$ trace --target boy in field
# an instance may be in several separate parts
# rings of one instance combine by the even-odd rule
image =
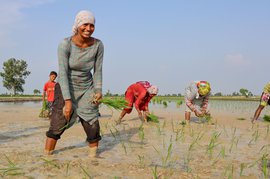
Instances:
[[[45,83],[43,90],[43,101],[44,103],[45,99],[47,100],[47,105],[49,110],[49,115],[51,114],[52,110],[52,106],[54,99],[54,92],[55,84],[56,84],[55,80],[57,76],[57,73],[55,71],[51,71],[49,77],[49,81]],[[47,97],[47,99],[46,98]]]

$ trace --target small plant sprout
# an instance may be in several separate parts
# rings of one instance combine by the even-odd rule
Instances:
[[[163,105],[166,109],[168,105],[166,101],[163,101]]]
[[[0,170],[1,174],[0,172],[1,177],[5,178],[5,176],[17,176],[26,174],[22,171],[22,168],[18,167],[17,166],[14,162],[12,162],[4,153],[4,155],[8,162],[8,167],[4,168],[0,168]]]
[[[176,102],[178,109],[183,103],[183,101],[180,100]]]
[[[154,169],[152,169],[153,178],[156,179],[158,179],[157,166],[155,166]]]
[[[268,163],[268,154],[266,153],[264,154],[263,155],[261,159],[262,161],[262,169],[264,177],[266,179],[268,178],[268,173],[269,175],[268,169],[268,165],[267,167]]]
[[[145,159],[143,155],[141,156],[142,155],[138,155],[139,163],[140,168],[145,168]]]
[[[252,137],[248,144],[249,146],[253,143],[252,142],[256,143],[259,137],[260,136],[259,131],[257,128],[252,135]]]
[[[241,163],[240,166],[240,174],[238,175],[243,176],[244,169],[248,168],[247,167],[247,164],[243,163]]]
[[[145,138],[145,135],[143,125],[142,123],[139,128],[139,136],[141,143],[142,145]]]
[[[265,120],[263,121],[270,122],[270,115],[264,115],[263,119]]]
[[[209,155],[211,159],[213,154],[213,149],[220,144],[218,143],[217,142],[218,138],[221,134],[221,131],[220,133],[214,132],[212,135],[212,136],[209,143],[207,147],[207,152]]]
[[[86,170],[81,164],[80,167],[86,176],[87,178],[92,179],[93,178]]]

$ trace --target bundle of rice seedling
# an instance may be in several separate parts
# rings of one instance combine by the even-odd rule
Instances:
[[[210,113],[207,113],[205,114],[199,118],[205,119],[205,120],[208,124],[211,120],[212,122],[212,117]]]
[[[47,103],[48,102],[44,101],[43,100],[42,107],[41,111],[39,115],[40,118],[47,118],[49,113]]]
[[[159,123],[158,117],[152,113],[148,115],[147,116],[147,121],[150,122]]]
[[[165,108],[168,106],[167,102],[165,101],[163,101],[163,104]]]
[[[128,107],[128,102],[124,99],[114,99],[104,98],[100,100],[99,101],[99,102],[105,105],[109,108],[117,110],[121,110],[127,107]]]
[[[268,115],[264,115],[264,118],[263,116],[264,121],[269,122],[270,122],[270,116]]]

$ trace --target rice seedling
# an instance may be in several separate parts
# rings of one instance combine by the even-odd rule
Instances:
[[[145,135],[143,125],[142,123],[139,128],[139,136],[141,143],[142,145],[143,143],[144,138],[145,140]]]
[[[231,139],[229,151],[231,154],[233,146],[235,143],[236,136],[235,138],[236,130],[236,128],[234,128],[233,134]],[[237,143],[238,145],[238,142]]]
[[[259,132],[259,131],[257,128],[252,135],[252,137],[248,144],[249,147],[252,143],[253,141],[255,144],[258,139],[260,135]]]
[[[183,142],[185,138],[185,131],[183,126],[181,129],[177,129],[176,134],[175,141],[177,141],[181,138]]]
[[[170,160],[172,152],[172,143],[170,143],[169,147],[167,149],[167,154],[165,155],[163,155],[161,151],[157,150],[153,145],[153,147],[157,153],[158,153],[161,158],[162,162],[162,166],[164,167],[168,165],[168,161]],[[164,146],[164,141],[163,144]]]
[[[265,138],[267,138],[269,134],[270,129],[270,125],[267,125],[266,131],[266,135]]]
[[[247,167],[247,164],[243,163],[241,163],[240,166],[240,174],[238,175],[243,176],[244,169],[248,168]]]
[[[202,116],[200,117],[199,118],[202,123],[203,119],[208,123],[211,122],[213,118],[212,117],[210,113],[207,113]]]
[[[266,179],[268,178],[268,172],[269,174],[268,170],[268,166],[267,168],[268,162],[268,154],[266,153],[264,154],[263,155],[261,159],[262,161],[262,169],[264,177]]]
[[[148,115],[147,116],[147,121],[150,122],[159,123],[158,117],[156,115],[155,116],[153,112]]]
[[[193,140],[189,146],[188,151],[192,151],[192,149],[193,149],[195,144],[197,144],[199,140],[201,140],[204,135],[204,133],[201,134],[201,132],[199,132],[196,138]]]
[[[166,109],[168,105],[166,101],[163,101],[163,105]]]
[[[44,100],[42,103],[42,108],[39,115],[40,118],[47,118],[49,114],[47,102]]]
[[[265,120],[263,121],[270,122],[270,115],[264,115],[263,119]]]
[[[86,175],[87,178],[92,179],[93,178],[85,169],[81,164],[80,167],[85,175]]]
[[[185,171],[189,173],[193,171],[192,170],[189,165],[191,160],[191,155],[189,151],[187,155],[184,159],[184,165]]]
[[[125,155],[127,155],[127,149],[125,144],[124,141],[120,140],[122,148],[124,149]]]
[[[4,155],[8,162],[8,166],[5,168],[0,168],[0,173],[1,171],[0,175],[4,178],[6,176],[13,176],[24,175],[25,173],[23,172],[21,167],[17,167],[17,165],[13,162],[4,154]]]
[[[50,160],[42,157],[40,158],[48,165],[50,165],[59,169],[60,169],[60,166],[57,164],[56,164],[54,160]]]
[[[143,155],[141,156],[142,155],[138,155],[139,163],[140,168],[145,168],[145,159]]]
[[[180,100],[176,102],[178,109],[183,103],[183,101]]]
[[[66,167],[66,171],[65,175],[68,176],[69,172],[69,170],[70,162],[68,162]]]
[[[222,132],[218,133],[215,131],[212,135],[212,136],[209,143],[207,147],[207,152],[209,155],[211,159],[213,154],[213,149],[220,144],[218,142],[217,144],[218,137],[222,134],[220,133]]]
[[[127,107],[128,106],[128,102],[124,99],[116,99],[118,98],[112,99],[107,98],[103,98],[97,102],[101,103],[102,103],[102,104],[107,106],[108,108],[117,110],[121,110]]]
[[[234,168],[233,164],[229,164],[226,168],[224,173],[224,177],[227,177],[229,179],[233,179],[234,169]]]
[[[156,164],[154,168],[155,169],[151,169],[152,171],[153,177],[154,179],[158,179],[157,166]]]
[[[167,123],[166,124],[166,120],[164,120],[162,127],[163,130],[165,128]]]

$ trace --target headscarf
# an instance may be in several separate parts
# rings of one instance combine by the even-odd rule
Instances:
[[[146,90],[150,93],[148,94],[153,94],[157,95],[158,91],[158,87],[153,85],[151,86]]]
[[[202,96],[204,96],[210,93],[211,90],[210,83],[206,81],[201,81],[197,83],[198,91],[198,93]]]
[[[95,25],[95,18],[93,13],[89,11],[85,10],[83,10],[79,12],[76,16],[73,27],[72,28],[73,35],[77,33],[78,27],[84,24],[89,23]]]

